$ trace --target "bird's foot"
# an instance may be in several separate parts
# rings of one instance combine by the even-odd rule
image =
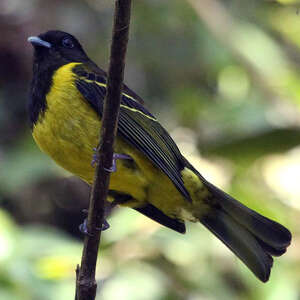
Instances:
[[[112,165],[111,167],[107,169],[108,168],[104,168],[106,171],[111,172],[116,172],[117,170],[116,163],[117,159],[123,159],[132,160],[131,156],[124,154],[115,153],[114,152],[112,161]]]
[[[125,159],[132,160],[131,156],[125,154],[115,153],[114,152],[112,162],[112,166],[109,168],[104,168],[106,171],[111,172],[116,172],[117,168],[116,167],[116,163],[117,159]],[[99,155],[98,150],[97,148],[93,148],[94,154],[93,153],[93,158],[91,164],[94,168],[99,161]]]
[[[99,153],[97,148],[93,148],[94,153],[92,157],[91,165],[92,167],[96,167],[97,163],[98,165],[99,159]]]
[[[79,228],[80,232],[81,232],[86,235],[92,236],[93,234],[88,231],[87,224],[87,218],[85,218],[83,223],[79,225]],[[110,228],[110,227],[109,223],[105,220],[104,220],[101,229],[100,227],[96,227],[96,230],[103,231],[104,231]]]
[[[83,223],[79,225],[79,229],[83,234],[91,236],[94,235],[88,231],[87,224],[87,218],[85,218]],[[103,231],[104,231],[110,228],[110,226],[106,219],[105,218],[101,227],[96,227],[96,230]],[[83,212],[86,213],[89,211],[85,209],[84,208]]]

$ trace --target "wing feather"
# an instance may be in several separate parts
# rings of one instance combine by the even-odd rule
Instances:
[[[185,166],[185,161],[177,146],[166,130],[160,124],[156,119],[145,107],[141,105],[140,101],[123,91],[121,102],[118,127],[118,135],[144,154],[152,163],[166,174],[186,199],[190,201],[190,196],[184,185],[181,175],[181,172]],[[106,79],[98,75],[93,77],[87,70],[82,70],[83,65],[77,65],[73,71],[76,76],[76,85],[78,89],[91,106],[95,109],[98,114],[102,117],[103,109],[103,104],[106,92]]]

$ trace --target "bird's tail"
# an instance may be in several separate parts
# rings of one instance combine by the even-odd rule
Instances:
[[[213,233],[231,250],[243,261],[246,265],[261,281],[266,282],[269,278],[270,272],[273,262],[272,256],[279,256],[285,253],[291,241],[291,234],[288,229],[278,223],[267,218],[250,209],[242,204],[207,181],[199,174],[201,180],[210,192],[210,196],[214,204],[209,213],[204,216],[199,217],[199,221]]]

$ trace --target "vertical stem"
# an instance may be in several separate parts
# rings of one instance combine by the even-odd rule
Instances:
[[[102,119],[102,125],[100,135],[99,158],[99,162],[96,168],[94,182],[91,193],[87,227],[89,234],[85,236],[81,264],[76,284],[76,294],[77,300],[94,300],[96,295],[97,285],[95,277],[97,257],[101,235],[101,231],[97,229],[103,224],[104,218],[104,205],[108,191],[110,176],[110,172],[107,171],[112,165],[114,139],[117,131],[117,127],[124,73],[126,51],[128,39],[130,18],[131,0],[116,0],[113,31],[113,35],[111,47],[110,62],[107,84],[107,90]]]

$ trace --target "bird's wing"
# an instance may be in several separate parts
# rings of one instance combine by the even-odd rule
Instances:
[[[125,90],[122,95],[119,118],[118,129],[118,134],[137,149],[143,153],[155,166],[159,168],[167,175],[177,188],[187,200],[191,200],[188,192],[185,187],[181,176],[181,172],[185,166],[185,161],[177,146],[166,130],[162,127],[153,115],[132,96],[127,94]],[[76,85],[78,89],[91,106],[102,116],[103,108],[103,103],[106,92],[106,78],[102,76],[87,72],[87,69],[82,65],[78,65],[72,70],[76,76]]]
[[[91,62],[89,62],[85,64],[80,64],[75,67],[75,70],[76,74],[88,80],[96,81],[99,83],[106,83],[107,74],[104,70],[100,69],[97,65],[90,61]],[[125,84],[123,84],[123,92],[130,97],[136,101],[143,105],[144,103],[143,99],[139,96],[133,91]]]

